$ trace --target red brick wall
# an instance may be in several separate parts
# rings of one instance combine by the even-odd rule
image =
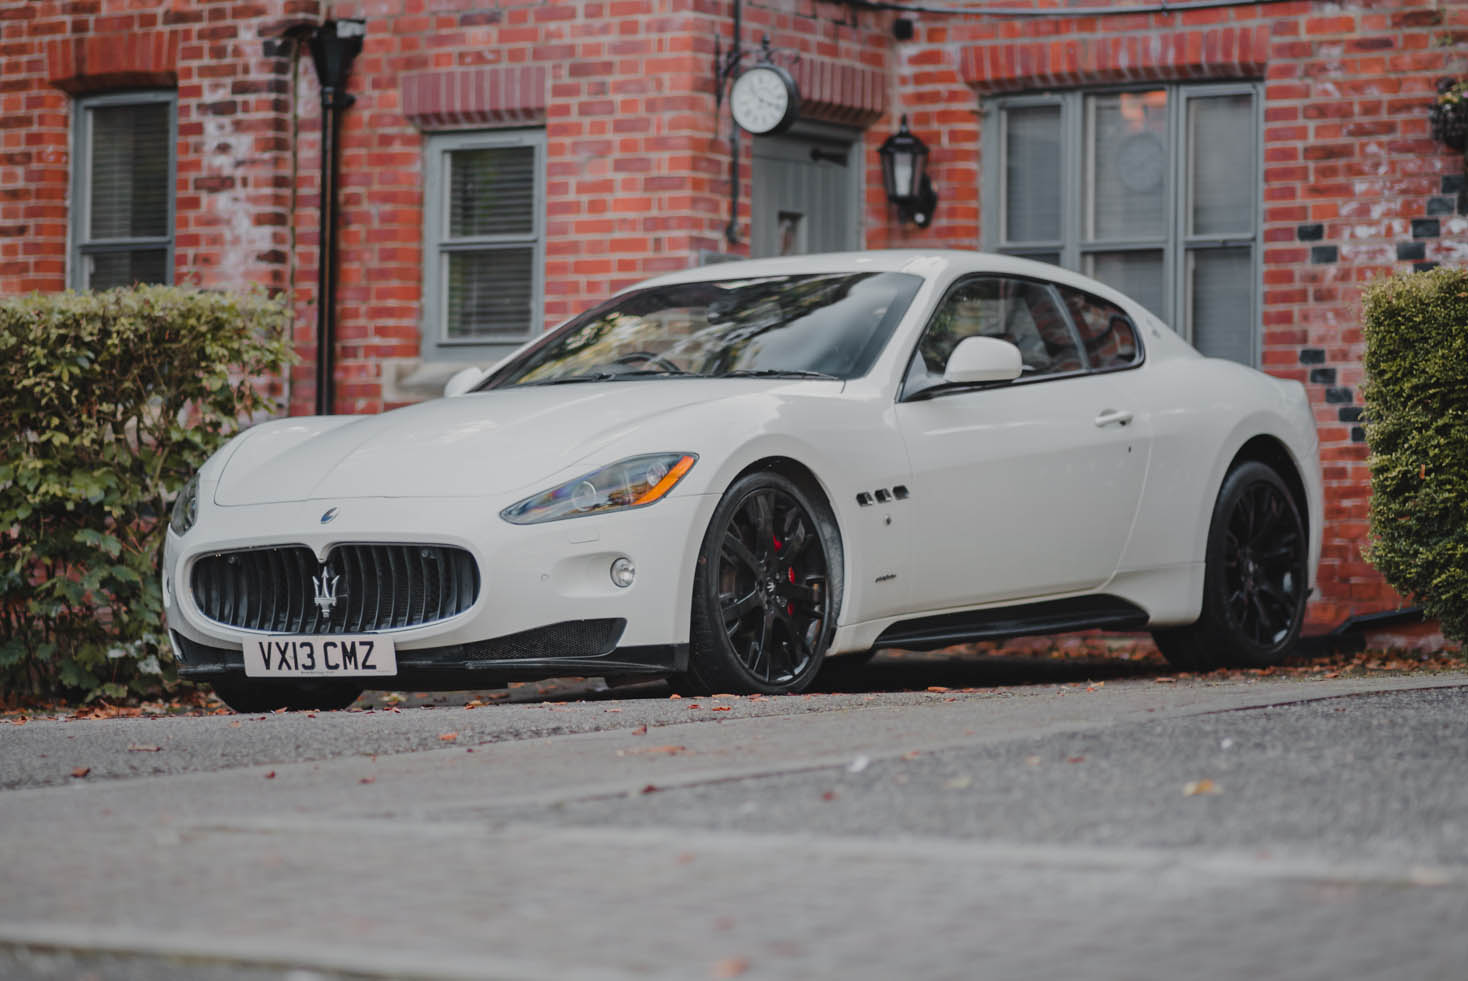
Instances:
[[[278,36],[291,22],[360,15],[368,20],[365,48],[354,70],[343,141],[338,411],[372,412],[407,399],[398,382],[418,361],[422,252],[422,128],[457,123],[545,126],[548,160],[545,319],[553,323],[630,281],[687,264],[706,252],[744,253],[749,231],[749,138],[741,140],[740,244],[729,244],[729,116],[714,114],[713,54],[732,40],[731,0],[0,0],[0,293],[62,288],[65,277],[70,94],[129,86],[176,85],[179,95],[176,278],[212,286],[256,282],[293,291],[301,363],[291,377],[292,411],[309,412],[313,396],[320,105],[313,70]],[[1422,262],[1468,261],[1468,223],[1460,203],[1463,158],[1430,141],[1425,110],[1438,77],[1468,74],[1468,4],[1409,0],[1350,3],[1288,2],[1113,16],[1062,12],[1030,19],[913,13],[917,36],[904,43],[891,38],[892,14],[806,0],[745,0],[743,41],[751,49],[764,33],[794,66],[817,118],[866,126],[864,234],[868,247],[926,244],[972,247],[980,242],[980,100],[998,92],[1151,79],[1242,78],[1265,80],[1263,360],[1267,370],[1306,382],[1316,403],[1328,497],[1320,599],[1311,608],[1319,625],[1399,603],[1362,558],[1368,483],[1360,423],[1359,287],[1373,277]],[[882,193],[876,150],[903,114],[932,151],[930,167],[942,200],[929,230],[900,225]]]

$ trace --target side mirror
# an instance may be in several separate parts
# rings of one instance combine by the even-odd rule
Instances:
[[[470,390],[486,377],[488,373],[474,366],[470,366],[460,370],[450,377],[444,386],[443,397],[452,397],[464,394]]]
[[[944,370],[944,383],[971,383],[1011,381],[1019,377],[1023,369],[1021,351],[1013,344],[995,337],[971,336],[960,341],[951,354]]]

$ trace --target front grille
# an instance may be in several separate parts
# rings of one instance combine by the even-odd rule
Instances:
[[[478,596],[479,574],[473,556],[464,549],[443,545],[343,544],[332,549],[323,566],[305,546],[281,546],[216,553],[199,558],[193,568],[191,580],[194,601],[208,619],[233,627],[277,633],[314,634],[368,632],[418,626],[452,617],[468,609]]]

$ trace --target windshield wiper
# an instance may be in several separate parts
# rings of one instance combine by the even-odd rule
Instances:
[[[656,369],[637,369],[622,371],[603,371],[521,383],[525,386],[542,386],[588,382],[616,381],[629,379],[640,380],[662,376],[674,377],[687,376],[691,373],[682,370]]]
[[[841,380],[838,376],[818,371],[799,369],[733,369],[713,376],[718,378],[737,377],[801,378],[832,380]]]

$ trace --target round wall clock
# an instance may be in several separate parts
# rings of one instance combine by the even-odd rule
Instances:
[[[1121,144],[1118,153],[1118,167],[1123,185],[1135,193],[1148,193],[1154,190],[1161,184],[1166,166],[1166,148],[1158,136],[1152,132],[1145,131],[1129,135]]]
[[[741,128],[755,135],[768,135],[781,132],[790,127],[799,115],[800,99],[798,88],[791,74],[782,67],[768,62],[762,62],[745,69],[734,82],[730,95],[730,106],[734,120]]]

